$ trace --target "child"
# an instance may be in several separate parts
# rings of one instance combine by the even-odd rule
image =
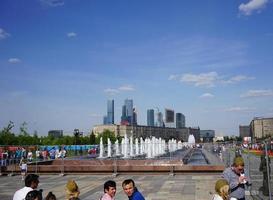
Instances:
[[[227,181],[228,180],[222,179],[220,179],[216,181],[215,188],[216,193],[213,197],[212,200],[228,200],[229,192],[229,185]]]
[[[25,160],[21,159],[19,166],[20,166],[21,171],[22,181],[25,179],[27,171],[27,164]]]

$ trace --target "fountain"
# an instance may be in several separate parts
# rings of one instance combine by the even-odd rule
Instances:
[[[104,150],[102,138],[101,136],[100,141],[100,153],[99,158],[103,158],[103,154]]]
[[[188,144],[192,147],[194,144],[195,146],[195,138],[193,134],[190,134],[188,138]]]
[[[107,157],[110,158],[112,153],[111,150],[111,142],[109,138],[108,139],[108,150],[107,148],[108,152],[107,151],[108,155]]]
[[[119,145],[118,140],[115,141],[115,146],[116,156],[120,156]]]

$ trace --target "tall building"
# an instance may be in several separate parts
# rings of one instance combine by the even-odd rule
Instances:
[[[155,125],[154,122],[154,110],[152,109],[148,109],[147,112],[147,126],[154,126]]]
[[[185,115],[183,113],[182,116],[181,122],[182,128],[186,127]]]
[[[121,124],[124,125],[132,125],[133,123],[133,100],[131,99],[126,99],[122,108]]]
[[[133,120],[132,125],[137,125],[137,112],[136,108],[133,108],[133,118],[132,122]]]
[[[108,117],[107,116],[103,116],[103,124],[106,125],[108,124]]]
[[[183,123],[182,118],[183,114],[181,113],[176,113],[176,128],[182,128],[183,127]]]
[[[163,125],[164,127],[163,116],[162,112],[158,112],[157,115],[157,126],[159,127],[163,127]]]
[[[113,100],[108,100],[107,103],[107,114],[108,124],[114,124],[114,100],[112,99]]]

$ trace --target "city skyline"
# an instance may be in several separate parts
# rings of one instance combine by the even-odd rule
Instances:
[[[88,134],[94,125],[102,124],[102,117],[107,114],[106,103],[108,99],[115,99],[115,107],[114,118],[116,123],[120,120],[124,99],[133,99],[139,125],[147,125],[147,109],[159,109],[162,114],[167,107],[186,115],[186,127],[198,127],[202,130],[211,129],[215,130],[215,135],[239,135],[239,125],[248,125],[254,117],[273,117],[273,55],[273,26],[270,25],[273,20],[273,2],[268,0],[254,0],[220,1],[214,0],[194,1],[183,1],[175,0],[168,2],[163,0],[115,1],[94,0],[90,1],[58,0],[30,0],[26,3],[18,0],[0,2],[0,129],[8,125],[9,121],[13,121],[15,125],[13,132],[18,133],[20,126],[23,122],[27,123],[28,132],[32,133],[36,130],[41,135],[47,135],[48,130],[64,130],[64,133],[71,133],[76,128]]]

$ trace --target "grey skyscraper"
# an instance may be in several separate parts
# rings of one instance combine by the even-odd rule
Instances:
[[[176,113],[176,128],[184,128],[185,126],[185,116],[181,113]]]
[[[107,103],[107,118],[108,124],[114,124],[114,100],[108,100]]]
[[[157,115],[157,126],[162,127],[164,126],[163,117],[163,116],[162,112],[158,112]]]
[[[148,109],[147,112],[147,126],[154,126],[154,110],[152,109]]]
[[[133,100],[131,99],[126,99],[122,108],[121,124],[126,125],[132,125],[133,123]]]

